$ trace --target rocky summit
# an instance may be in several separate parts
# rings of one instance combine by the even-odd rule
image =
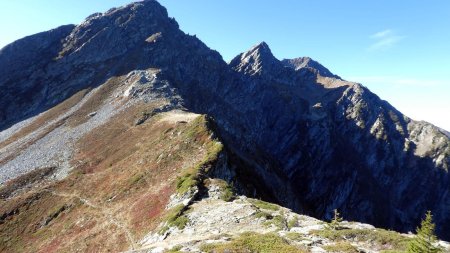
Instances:
[[[167,250],[186,252],[254,252],[377,252],[385,250],[404,250],[427,210],[432,212],[438,238],[450,241],[450,140],[447,132],[426,122],[413,121],[361,84],[346,81],[309,57],[278,60],[264,41],[226,63],[219,53],[209,48],[197,38],[181,31],[177,23],[157,1],[147,0],[92,15],[79,25],[68,25],[21,39],[2,48],[0,54],[0,252],[104,252],[108,251],[163,252]],[[337,209],[345,220],[335,232],[327,224],[333,217]],[[440,247],[449,249],[449,244],[439,240]]]

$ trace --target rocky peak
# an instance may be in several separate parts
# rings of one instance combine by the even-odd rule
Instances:
[[[299,58],[289,59],[283,59],[281,62],[287,67],[288,67],[292,68],[296,70],[307,69],[313,71],[314,73],[324,77],[340,78],[339,76],[335,75],[325,67],[318,62],[314,60],[309,57],[297,57]]]
[[[253,47],[245,53],[242,53],[234,58],[230,63],[231,68],[236,71],[251,75],[260,74],[264,72],[270,72],[275,66],[279,64],[279,60],[275,58],[271,51],[269,47],[265,42],[261,42]]]
[[[78,57],[89,58],[95,55],[94,61],[100,61],[116,57],[125,53],[144,42],[146,38],[154,34],[162,32],[178,30],[178,25],[174,19],[169,18],[167,10],[156,1],[152,0],[148,0],[140,2],[133,3],[123,7],[111,9],[103,14],[99,13],[88,16],[85,21],[78,25],[66,39],[64,43],[64,48],[60,53],[60,57],[71,55],[81,55]]]

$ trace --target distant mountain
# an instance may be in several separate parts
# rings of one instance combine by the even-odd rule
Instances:
[[[117,245],[109,241],[103,247],[114,251],[138,244],[138,239],[154,230],[165,214],[167,205],[177,196],[196,191],[196,199],[211,190],[205,180],[211,178],[224,180],[234,187],[236,193],[277,203],[302,214],[328,220],[336,208],[347,219],[402,232],[414,231],[427,209],[432,211],[439,236],[448,240],[450,228],[450,175],[450,142],[448,133],[428,123],[411,120],[361,84],[345,81],[317,62],[307,57],[279,61],[272,53],[268,45],[263,42],[240,54],[227,64],[217,52],[210,49],[194,36],[186,35],[158,2],[147,0],[93,15],[77,26],[69,25],[18,40],[0,50],[0,179],[1,187],[0,237],[7,241],[0,250],[21,251],[90,249],[99,246],[109,238],[115,238]]]

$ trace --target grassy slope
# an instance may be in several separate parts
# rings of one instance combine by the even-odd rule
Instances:
[[[118,115],[108,123],[94,130],[80,141],[73,162],[76,168],[69,177],[59,182],[47,184],[28,191],[10,199],[0,201],[0,252],[53,252],[81,250],[86,251],[115,251],[126,250],[144,235],[156,227],[164,213],[164,208],[170,195],[176,191],[176,179],[192,167],[208,158],[208,148],[211,144],[211,134],[206,126],[205,118],[201,117],[190,123],[158,120],[163,116],[157,115],[138,127],[133,124],[143,111],[151,109],[152,104],[135,106]]]

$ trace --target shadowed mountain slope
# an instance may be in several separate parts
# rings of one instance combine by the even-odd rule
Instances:
[[[345,218],[403,232],[414,230],[427,209],[433,212],[439,236],[449,240],[450,222],[450,177],[448,173],[450,162],[450,141],[446,132],[428,123],[413,121],[362,85],[343,80],[318,63],[308,58],[279,61],[264,42],[237,56],[227,65],[220,56],[195,37],[183,33],[161,4],[148,0],[92,15],[78,26],[65,26],[19,40],[0,50],[0,182],[9,187],[7,181],[37,169],[54,168],[51,178],[63,181],[50,181],[35,195],[20,187],[2,198],[2,222],[0,230],[5,236],[17,228],[14,224],[26,225],[28,235],[12,240],[11,245],[17,245],[33,237],[54,218],[40,223],[41,216],[24,218],[16,213],[24,214],[49,207],[39,196],[69,199],[72,203],[60,202],[64,212],[80,205],[88,209],[103,209],[122,187],[124,195],[130,194],[135,204],[148,195],[151,202],[142,201],[144,211],[167,204],[169,195],[175,192],[176,176],[190,165],[201,162],[209,141],[218,136],[225,147],[226,165],[210,171],[208,175],[232,182],[239,193],[276,202],[297,212],[323,219],[330,219],[334,208],[339,210]],[[192,119],[184,114],[205,114],[214,119],[214,132],[192,139],[195,134],[181,135]],[[133,215],[131,202],[124,200],[105,213],[95,212],[91,215],[104,217],[87,226],[93,229],[73,245],[78,245],[114,213]],[[154,181],[148,185],[168,180],[167,188],[140,189],[134,196],[134,186],[112,185],[115,178],[140,182],[140,173]],[[46,246],[57,244],[64,249],[72,248],[47,233]],[[125,229],[121,236],[121,246],[133,242]],[[156,226],[136,218],[146,232]],[[170,113],[173,120],[165,120],[163,129],[157,124]],[[163,199],[153,202],[161,189]],[[87,196],[93,197],[96,202],[80,200]],[[131,237],[145,234],[136,230]],[[155,165],[169,156],[163,165]],[[186,142],[192,145],[182,150]],[[194,182],[202,180],[188,177]]]

